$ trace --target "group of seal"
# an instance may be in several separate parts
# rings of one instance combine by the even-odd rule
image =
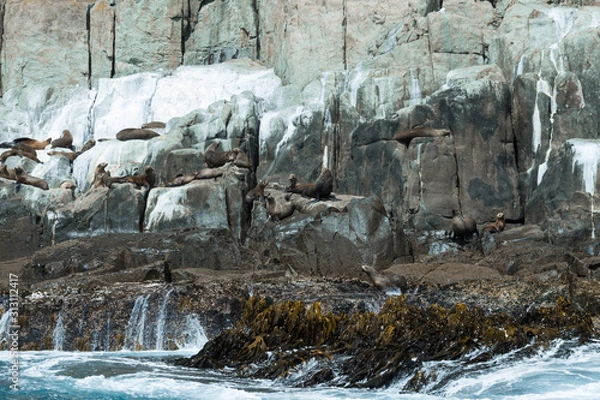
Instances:
[[[317,179],[314,183],[305,183],[295,174],[291,174],[289,177],[290,185],[286,189],[287,192],[300,194],[304,197],[309,197],[318,200],[324,199],[329,200],[336,198],[331,195],[333,188],[333,176],[331,171],[328,167],[323,167]]]
[[[459,214],[457,210],[453,210],[453,217],[451,221],[451,237],[462,242],[469,239],[475,234],[479,235],[479,232],[476,221],[471,217],[466,217]],[[496,215],[496,220],[492,223],[486,225],[481,229],[481,233],[488,232],[493,234],[503,232],[505,228],[505,215],[501,212]]]
[[[244,151],[237,147],[227,151],[218,151],[221,142],[215,141],[208,146],[205,150],[204,155],[205,162],[208,168],[218,168],[230,162],[239,167],[246,168],[252,168],[252,164]]]

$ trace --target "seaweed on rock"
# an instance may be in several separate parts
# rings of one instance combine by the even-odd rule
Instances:
[[[425,385],[430,377],[421,370],[424,362],[436,360],[452,360],[466,358],[475,351],[479,351],[473,362],[517,349],[529,347],[531,352],[555,339],[579,338],[582,342],[596,336],[590,315],[571,304],[569,300],[560,298],[553,307],[533,310],[521,316],[512,316],[505,313],[486,314],[479,308],[458,304],[448,310],[436,304],[424,309],[407,303],[405,295],[388,299],[379,312],[356,313],[350,317],[342,313],[323,312],[318,301],[308,307],[302,302],[290,300],[271,304],[264,298],[254,297],[247,299],[243,315],[235,327],[224,331],[206,344],[204,348],[192,358],[180,361],[184,365],[202,368],[233,368],[242,376],[271,379],[288,377],[305,363],[312,360],[318,364],[295,385],[302,386],[326,383],[332,385],[356,386],[373,388],[387,386],[400,378],[410,378],[405,390],[417,390]]]

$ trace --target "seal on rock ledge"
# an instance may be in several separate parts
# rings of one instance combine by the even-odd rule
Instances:
[[[280,221],[290,216],[294,213],[295,208],[295,204],[290,201],[291,194],[285,195],[285,202],[277,202],[275,198],[270,195],[266,196],[266,207],[270,217],[271,221]]]
[[[63,130],[61,137],[52,141],[51,143],[51,147],[54,148],[62,148],[73,149],[72,143],[73,141],[73,137],[72,133],[68,130]]]
[[[498,213],[496,217],[496,221],[487,225],[482,228],[482,233],[484,232],[497,233],[503,232],[503,231],[505,227],[505,218],[504,214],[502,212]]]
[[[105,162],[101,162],[96,166],[94,174],[94,180],[92,186],[94,188],[103,187],[110,187],[111,183],[110,172],[105,170],[105,169],[108,164]]]
[[[127,129],[123,129],[116,134],[116,138],[121,141],[134,140],[134,139],[147,140],[156,137],[160,136],[158,133],[149,129],[129,128],[125,128]]]
[[[155,186],[156,180],[156,175],[155,171],[152,167],[148,165],[144,167],[144,171],[145,172],[130,176],[110,178],[112,183],[132,183],[137,186],[138,189],[143,187],[148,190]]]
[[[451,226],[453,237],[454,239],[458,239],[465,240],[469,238],[474,234],[479,234],[476,222],[473,218],[469,217],[464,217],[459,214],[457,210],[453,210],[453,217],[451,221]]]
[[[21,137],[23,138],[18,138],[13,141],[16,144],[20,143],[25,145],[35,150],[42,150],[51,143],[51,138],[47,138],[46,140],[42,141],[26,137]]]
[[[394,274],[386,275],[382,274],[372,267],[367,265],[362,265],[361,267],[363,271],[367,274],[375,287],[381,291],[385,291],[396,288],[401,290],[403,293],[408,287],[407,279],[403,276]]]
[[[23,183],[28,185],[35,186],[44,190],[48,190],[49,188],[48,183],[43,179],[27,174],[21,166],[16,166],[14,170],[16,177],[16,182]]]
[[[230,151],[218,152],[217,150],[221,143],[217,141],[212,143],[205,149],[204,154],[205,162],[208,168],[213,168],[220,167],[224,165],[229,162],[236,160],[237,153]]]
[[[250,207],[252,207],[254,200],[258,199],[265,204],[265,197],[264,190],[269,183],[269,180],[261,180],[256,186],[245,195],[245,203]]]
[[[452,132],[447,129],[439,129],[428,127],[424,127],[417,127],[407,130],[398,132],[393,136],[393,140],[401,142],[408,146],[411,140],[418,137],[440,137],[447,136]]]

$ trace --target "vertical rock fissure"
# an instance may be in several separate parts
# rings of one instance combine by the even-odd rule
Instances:
[[[461,185],[459,173],[459,162],[457,153],[456,144],[454,140],[454,137],[452,137],[453,150],[453,154],[455,161],[456,186],[457,192],[457,198],[458,208],[460,215],[464,215],[462,213],[462,206]]]
[[[89,4],[86,9],[86,28],[87,36],[86,41],[87,39],[88,63],[88,78],[87,76],[88,89],[91,89],[92,85],[92,59],[91,36],[91,10],[94,4]]]
[[[117,26],[116,21],[117,9],[118,5],[115,3],[113,7],[115,8],[113,14],[113,23],[112,48],[112,52],[111,67],[110,78],[113,78],[115,76],[116,62],[116,50]]]
[[[347,17],[348,19],[347,12],[347,0],[343,0],[343,17],[342,21],[343,37],[342,43],[343,41],[343,50],[342,48],[343,56],[343,66],[344,70],[348,70],[347,55]]]
[[[255,57],[257,61],[260,61],[260,28],[261,30],[260,18],[258,2],[258,0],[253,0],[252,3],[253,11],[255,15],[256,39],[256,50]]]
[[[4,51],[4,22],[5,6],[5,2],[0,3],[0,57],[4,56],[3,55]],[[4,71],[4,67],[3,63],[0,58],[0,96],[4,94],[4,89],[3,85],[2,76]]]

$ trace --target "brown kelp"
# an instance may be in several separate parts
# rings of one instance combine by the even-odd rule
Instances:
[[[251,297],[246,301],[243,315],[235,327],[224,331],[206,344],[198,354],[179,363],[187,366],[203,368],[233,368],[242,376],[261,378],[285,378],[309,360],[316,361],[317,367],[295,384],[302,386],[321,383],[372,388],[386,386],[400,378],[412,377],[404,389],[417,390],[426,384],[429,376],[422,371],[423,363],[428,361],[461,359],[476,353],[474,361],[491,358],[495,355],[522,348],[528,348],[532,351],[556,339],[575,338],[584,341],[596,336],[590,315],[563,298],[559,298],[554,306],[532,310],[520,316],[512,316],[506,313],[485,314],[482,309],[459,304],[449,309],[436,305],[424,308],[408,304],[405,295],[387,299],[379,312],[358,312],[351,316],[341,313],[324,312],[318,302],[308,306],[301,302],[290,300],[271,304],[265,298]]]

